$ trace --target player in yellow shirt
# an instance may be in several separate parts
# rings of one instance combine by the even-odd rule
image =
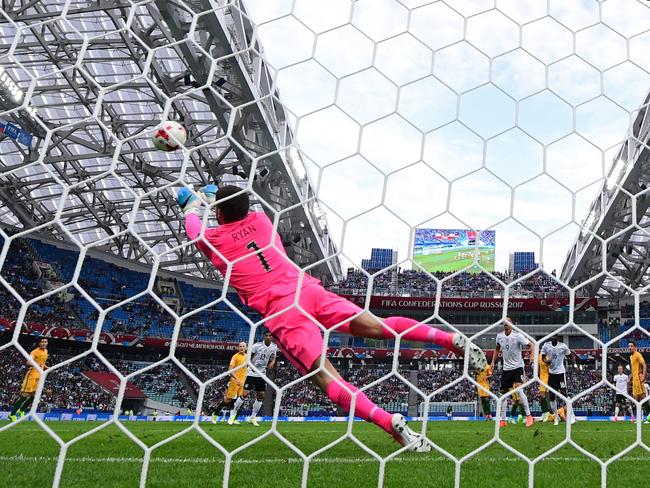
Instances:
[[[26,373],[21,386],[20,395],[13,407],[9,417],[11,421],[16,421],[19,416],[24,416],[26,411],[31,407],[37,388],[40,377],[40,371],[29,363],[30,365]],[[46,363],[48,356],[47,345],[48,347],[48,339],[43,338],[38,341],[38,347],[33,350],[30,354],[33,361],[43,370],[47,368]]]
[[[224,398],[216,407],[215,413],[220,413],[223,409],[232,407],[236,398],[242,394],[247,371],[246,360],[246,348],[247,346],[245,342],[238,343],[238,352],[233,355],[229,364],[230,379],[228,383]],[[229,418],[229,424],[238,423],[235,419],[231,422]],[[216,423],[216,416],[213,414],[213,423]]]
[[[489,390],[490,392],[490,378],[492,375],[492,369],[489,365],[477,374],[476,382],[483,388],[477,388],[478,394],[481,404],[482,413],[485,419],[490,420],[492,419]]]
[[[550,417],[548,399],[548,390],[547,388],[549,375],[549,371],[548,364],[544,361],[541,352],[538,356],[539,372],[540,385],[539,383],[540,404],[542,413],[541,420],[543,422],[548,422]]]
[[[238,347],[238,351],[231,359],[229,367],[231,374],[231,378],[229,382],[225,397],[232,404],[238,397],[242,396],[247,373],[246,358],[246,343],[241,342]],[[233,407],[228,422],[229,425],[238,424],[240,423],[236,420],[237,411]]]
[[[646,364],[644,359],[640,352],[637,349],[636,343],[633,341],[629,341],[628,344],[630,348],[631,355],[630,356],[630,360],[632,372],[632,394],[634,399],[640,402],[645,398],[643,385],[646,378]]]

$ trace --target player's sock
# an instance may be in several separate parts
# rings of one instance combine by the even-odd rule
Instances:
[[[235,401],[233,409],[232,409],[230,414],[232,418],[236,418],[238,413],[238,411],[241,406],[244,402],[244,401],[241,397],[237,397],[236,401]]]
[[[510,411],[510,416],[514,418],[517,414],[517,410],[519,405],[517,403],[513,403],[513,404]]]
[[[394,434],[391,420],[393,416],[373,403],[363,392],[359,392],[357,388],[344,380],[333,380],[328,386],[326,393],[329,399],[341,407],[348,413],[352,402],[352,394],[357,392],[355,406],[354,415],[375,424],[390,434]]]
[[[222,400],[216,407],[215,410],[217,412],[223,412],[223,411],[226,407],[226,402]]]
[[[558,415],[557,400],[550,400],[550,404],[551,410],[556,417]]]
[[[33,395],[28,397],[27,396],[25,400],[22,404],[20,408],[21,411],[26,414],[30,409],[34,399]]]
[[[502,399],[501,412],[501,418],[502,420],[506,420],[507,416],[507,407],[508,399],[509,398],[505,397]]]
[[[13,406],[10,414],[11,416],[16,415],[16,414],[22,407],[24,403],[27,399],[29,397],[26,397],[20,396],[16,401]]]
[[[403,339],[411,341],[430,343],[434,343],[442,346],[447,349],[453,349],[453,334],[441,330],[424,324],[420,324],[417,320],[403,317],[391,317],[384,319],[385,324],[397,333],[401,333],[406,330],[410,330],[404,334]],[[395,336],[385,328],[382,328],[385,339],[391,339]]]
[[[523,390],[518,390],[518,392],[521,404],[523,407],[524,412],[525,416],[529,416],[530,414],[530,409],[528,400],[527,396],[524,392]]]
[[[487,416],[491,415],[491,409],[489,397],[483,397],[481,401],[482,401],[483,412],[485,416]]]
[[[262,401],[258,400],[256,400],[253,405],[252,410],[252,414],[250,415],[254,418],[256,417],[258,413],[262,406]]]
[[[619,407],[617,406],[616,405],[615,410],[614,417],[618,417],[619,411]]]

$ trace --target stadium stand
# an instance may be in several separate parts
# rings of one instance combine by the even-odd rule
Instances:
[[[451,273],[434,273],[430,275],[419,270],[390,270],[374,276],[372,283],[372,295],[426,296],[435,296],[437,285],[436,281],[431,276],[441,280],[453,274]],[[505,289],[487,273],[477,273],[461,272],[444,281],[442,291],[443,296],[476,298],[477,297],[502,297]],[[523,298],[545,298],[563,296],[568,296],[568,290],[551,276],[538,272],[516,283],[511,288],[509,296]],[[329,288],[335,292],[364,295],[368,286],[368,275],[362,271],[350,268],[347,273],[346,279]],[[493,276],[507,284],[523,277],[526,273],[509,273],[493,272]],[[397,279],[393,276],[397,272]]]
[[[227,301],[219,300],[219,290],[172,279],[171,285],[159,290],[159,297],[178,301],[180,314],[212,304],[183,320],[180,337],[193,340],[235,342],[248,340],[250,325],[235,309],[241,310],[252,324],[261,318],[242,304],[235,293],[227,293]],[[15,239],[1,271],[3,277],[27,300],[72,280],[78,253],[34,239]],[[149,275],[88,256],[80,273],[79,284],[103,307],[133,296],[146,288]],[[114,397],[83,375],[83,369],[104,370],[103,364],[95,362],[87,365],[74,363],[51,377],[57,386],[43,398],[47,408],[91,408],[105,410],[113,408]],[[140,337],[171,337],[174,325],[172,317],[151,297],[144,296],[112,310],[105,318],[102,328],[103,332],[136,334]],[[58,293],[33,303],[27,311],[26,321],[47,325],[92,329],[96,325],[97,311],[76,289],[70,288],[64,293]],[[194,407],[199,388],[173,365],[166,363],[131,380],[151,399],[180,408]],[[373,294],[432,296],[436,290],[436,283],[428,274],[410,270],[398,270],[374,276]],[[280,415],[330,415],[334,413],[332,403],[310,383],[304,380],[283,393]],[[443,295],[455,297],[500,297],[503,293],[502,287],[487,274],[458,273],[443,283]],[[392,411],[407,411],[410,386],[393,375],[377,387],[368,388],[367,395],[378,404]],[[525,297],[563,296],[567,291],[549,275],[537,273],[512,286],[511,296]],[[10,396],[18,390],[25,368],[23,358],[2,353],[0,363],[7,379],[0,401],[6,407],[11,401]],[[452,381],[460,374],[453,367],[433,371],[420,369],[416,375],[418,387],[428,393]],[[362,368],[343,368],[344,377],[361,388],[388,374],[389,364],[375,364]],[[435,395],[432,401],[444,402],[475,401],[475,388],[467,382],[461,382]],[[348,271],[347,278],[331,289],[346,294],[365,293],[368,280],[364,272],[352,269]],[[226,372],[226,360],[221,358],[222,364],[185,363],[202,382]],[[580,400],[577,406],[604,413],[611,405],[609,390],[602,390]],[[221,400],[227,380],[225,376],[206,387],[203,409],[206,413]],[[14,321],[18,313],[18,303],[4,287],[0,287],[0,318]],[[588,370],[573,370],[569,377],[569,392],[577,392],[594,383],[594,378]],[[634,321],[624,319],[614,328],[603,319],[598,328],[601,339],[606,340],[629,329]],[[291,367],[277,368],[275,380],[280,387],[297,379],[299,374]],[[123,372],[135,371],[152,363],[115,358],[113,362]],[[642,326],[649,328],[650,302],[644,301],[641,305]],[[642,348],[650,346],[650,338],[636,330],[628,338],[634,337]],[[518,279],[521,275],[493,273],[506,284]],[[534,406],[539,400],[536,388],[529,388]],[[632,317],[633,308],[622,307],[622,317]],[[435,275],[438,280],[450,275],[440,273]],[[54,358],[59,361],[66,357],[55,353]],[[354,339],[354,345],[363,346],[363,341]],[[628,344],[626,339],[619,342],[623,348]],[[409,378],[410,371],[403,370],[404,377]],[[335,335],[330,342],[337,346]]]
[[[195,402],[184,384],[182,377],[183,373],[170,363],[166,362],[135,376],[131,377],[131,381],[143,391],[148,398],[168,405],[172,405],[180,408],[195,407]],[[149,366],[151,363],[140,361],[126,361],[122,360],[113,365],[124,374],[131,373]]]
[[[14,239],[1,273],[22,297],[29,299],[72,279],[78,256],[76,252],[34,239]],[[240,310],[253,324],[261,319],[259,315],[243,305],[235,293],[227,293],[227,301],[221,301],[186,318],[183,323],[180,337],[197,340],[235,342],[249,339],[250,324],[235,311]],[[149,275],[92,257],[86,257],[77,283],[102,306],[106,307],[142,292],[148,284]],[[107,315],[102,326],[103,332],[136,334],[141,337],[171,337],[174,325],[172,317],[151,297],[145,296],[116,308]],[[25,321],[61,326],[73,326],[77,328],[94,328],[98,314],[94,307],[73,287],[63,292],[38,301],[29,307]],[[390,272],[375,276],[373,283],[373,295],[395,294],[406,296],[435,296],[436,282],[425,273],[411,270],[399,270],[396,281]],[[455,275],[443,284],[443,297],[503,297],[503,288],[487,274],[475,274],[463,272]],[[218,300],[220,291],[215,288],[201,287],[179,280],[175,297],[173,289],[165,289],[161,295],[178,299],[181,306],[180,313],[185,313]],[[511,297],[555,297],[567,295],[566,289],[548,275],[537,273],[514,285],[511,290]],[[368,281],[366,274],[361,271],[350,269],[345,280],[332,287],[332,291],[350,294],[365,294]],[[0,287],[1,316],[14,321],[18,313],[18,303],[4,287]],[[521,276],[499,273],[493,274],[507,284]],[[439,280],[449,275],[440,273],[435,275]],[[646,315],[650,307],[645,306]]]
[[[47,378],[41,408],[48,411],[78,409],[112,411],[116,398],[83,375],[84,371],[105,371],[106,367],[93,356],[75,362],[56,371]],[[148,398],[180,408],[194,408],[198,389],[194,383],[183,380],[184,374],[170,363],[163,364],[134,377],[130,380],[143,391]],[[287,389],[283,394],[280,409],[280,416],[329,416],[337,413],[332,403],[309,381],[303,380]],[[407,412],[412,387],[394,375],[366,390],[366,395],[383,408],[396,412]],[[427,395],[457,379],[460,375],[459,364],[442,362],[436,370],[421,369],[412,371],[402,365],[399,372],[407,379],[415,374],[417,387]],[[0,353],[0,367],[4,373],[6,387],[0,391],[0,409],[8,409],[13,402],[27,367],[24,358],[15,351]],[[386,376],[391,372],[390,363],[353,366],[342,370],[344,378],[362,388]],[[610,414],[613,408],[613,391],[605,387],[601,387],[576,402],[575,409],[583,413]],[[598,383],[600,371],[589,365],[584,365],[579,368],[571,368],[567,374],[569,395],[575,395]],[[468,381],[461,381],[432,396],[431,402],[472,402],[476,400],[476,387]],[[228,379],[227,375],[208,385],[203,402],[203,412],[209,415],[222,398]],[[195,364],[186,359],[185,364],[202,382],[224,373],[228,369],[225,364]],[[281,361],[274,376],[275,385],[282,387],[298,379],[298,371]],[[109,358],[116,368],[125,373],[136,371],[152,363]],[[536,384],[525,389],[534,411],[539,411],[540,395]],[[492,376],[491,391],[498,392],[499,370]],[[51,354],[52,364],[65,360],[69,356]],[[419,405],[425,400],[417,395],[414,401]],[[532,375],[532,369],[528,366],[527,374]]]
[[[57,369],[48,374],[39,406],[42,411],[65,410],[91,410],[108,411],[113,409],[115,404],[115,397],[84,376],[84,371],[106,371],[106,367],[94,357],[85,357]],[[3,387],[0,391],[0,410],[10,410],[19,389],[28,366],[24,357],[15,350],[11,349],[0,353],[0,369],[3,373]],[[51,353],[47,363],[52,364],[60,362],[70,358],[70,356]]]

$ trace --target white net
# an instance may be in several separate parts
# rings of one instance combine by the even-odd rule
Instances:
[[[648,347],[648,178],[650,7],[634,0],[573,1],[279,0],[99,2],[54,1],[2,3],[0,14],[0,190],[2,227],[0,332],[1,404],[8,412],[21,391],[25,359],[42,374],[33,376],[34,400],[23,405],[28,416],[0,425],[0,458],[20,471],[30,462],[52,467],[39,482],[54,486],[80,486],[133,476],[142,487],[177,485],[182,477],[198,486],[260,483],[248,470],[262,470],[274,486],[402,486],[406,476],[424,484],[485,486],[489,483],[544,485],[558,469],[584,474],[587,485],[638,482],[647,453],[642,382],[635,367],[622,369],[631,379],[615,416],[625,417],[630,403],[636,427],[599,430],[570,420],[608,419],[614,409],[614,368],[630,363],[629,339],[645,353]],[[229,379],[228,361],[238,342],[257,343],[270,317],[244,305],[230,287],[234,262],[220,274],[185,235],[183,214],[173,200],[181,187],[196,189],[210,183],[238,185],[249,194],[254,208],[269,214],[292,263],[320,278],[327,287],[379,316],[405,315],[462,335],[489,352],[507,314],[531,341],[523,384],[534,416],[542,415],[545,395],[538,353],[552,334],[567,342],[579,363],[566,374],[566,423],[554,430],[453,421],[503,414],[496,369],[483,406],[472,367],[443,348],[407,346],[406,334],[364,342],[325,328],[323,353],[381,409],[406,414],[432,447],[432,454],[412,453],[350,417],[347,423],[289,424],[283,420],[346,415],[286,362],[265,375],[264,413],[271,426],[236,434],[208,423]],[[167,121],[179,121],[188,136],[174,152],[156,150],[151,139]],[[37,337],[52,340],[45,373],[29,356]],[[202,208],[203,224],[215,225],[213,208]],[[63,420],[75,417],[86,421],[75,431]],[[178,429],[154,420],[185,419]],[[296,301],[288,308],[312,314]],[[35,441],[20,444],[27,431]]]

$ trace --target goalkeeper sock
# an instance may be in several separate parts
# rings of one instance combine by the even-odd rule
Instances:
[[[262,401],[258,400],[256,400],[253,405],[252,412],[251,416],[254,418],[257,416],[259,411],[262,406]]]
[[[357,392],[354,411],[354,415],[368,421],[373,423],[387,432],[392,435],[394,434],[392,424],[392,415],[379,407],[366,396],[365,393],[359,391],[359,389],[342,379],[331,381],[326,389],[326,394],[331,401],[343,408],[346,412],[350,412],[352,400],[352,394]]]
[[[434,343],[442,346],[447,349],[454,349],[452,342],[453,334],[441,330],[424,324],[420,324],[417,320],[403,317],[391,317],[384,319],[385,324],[391,329],[397,333],[401,333],[408,330],[403,336],[405,340],[429,343]],[[385,328],[381,328],[385,339],[394,339],[393,334]]]

